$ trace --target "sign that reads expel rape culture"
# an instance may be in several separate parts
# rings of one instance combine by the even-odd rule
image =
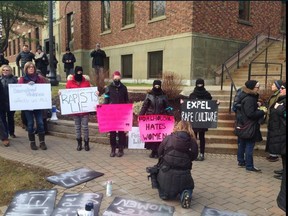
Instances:
[[[62,115],[73,114],[90,112],[94,112],[96,111],[96,107],[99,103],[98,95],[95,93],[98,91],[97,87],[89,87],[85,88],[81,88],[63,89],[59,90],[60,91],[60,95],[59,100],[60,98],[61,113]]]
[[[11,111],[24,110],[31,110],[50,109],[52,108],[51,91],[51,85],[50,83],[44,84],[45,83],[41,84],[8,84],[9,97],[10,109]]]
[[[131,131],[132,129],[133,109],[132,111],[133,104],[100,104],[102,105],[97,105],[97,117],[99,128],[99,132],[101,133],[113,131]]]
[[[161,142],[164,138],[172,133],[174,126],[174,116],[164,115],[142,115],[140,116],[139,117],[139,121],[140,137],[143,142]]]
[[[193,128],[217,128],[218,114],[218,106],[216,102],[216,100],[184,100],[184,103],[181,104],[181,119],[185,121],[191,122]]]

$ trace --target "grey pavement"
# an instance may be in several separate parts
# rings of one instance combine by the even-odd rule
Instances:
[[[121,158],[109,158],[110,148],[107,144],[91,143],[91,150],[87,152],[83,150],[79,152],[76,149],[76,141],[72,139],[61,138],[50,135],[46,136],[47,150],[32,151],[29,146],[26,132],[21,127],[16,127],[16,132],[17,138],[11,140],[10,148],[0,145],[0,156],[5,158],[43,167],[51,170],[57,173],[67,172],[82,167],[89,168],[104,173],[104,175],[90,181],[68,189],[58,186],[53,187],[58,190],[56,205],[64,193],[82,193],[86,192],[103,193],[103,198],[100,210],[100,216],[106,210],[116,196],[154,203],[170,205],[175,207],[175,216],[186,215],[200,216],[204,206],[233,212],[244,213],[250,216],[283,216],[286,214],[277,207],[276,198],[280,189],[280,180],[273,178],[273,170],[281,168],[281,161],[269,162],[263,157],[255,157],[254,162],[256,166],[262,169],[262,173],[249,172],[242,168],[238,168],[235,155],[206,154],[206,158],[203,162],[197,161],[193,162],[193,168],[192,173],[195,183],[195,188],[193,194],[191,209],[183,209],[180,204],[179,200],[163,201],[159,198],[157,190],[151,188],[151,182],[147,180],[147,174],[144,168],[155,164],[156,160],[148,157],[150,152],[146,150],[139,150],[125,149],[125,155]],[[105,183],[109,179],[113,180],[113,195],[110,197],[106,197]],[[0,207],[0,215],[3,215],[7,207]]]

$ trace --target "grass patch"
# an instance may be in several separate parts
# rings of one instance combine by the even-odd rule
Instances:
[[[55,185],[45,180],[45,178],[52,175],[55,175],[55,173],[46,169],[39,167],[26,164],[14,161],[4,159],[4,158],[0,157],[0,171],[1,175],[0,180],[0,206],[8,205],[11,202],[16,191],[23,190],[31,190],[46,189],[50,189]]]

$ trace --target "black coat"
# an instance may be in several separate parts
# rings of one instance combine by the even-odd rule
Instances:
[[[29,61],[35,60],[35,55],[31,52],[29,51],[27,52],[22,51],[17,55],[16,60],[16,64],[19,68],[20,65],[22,69],[23,67],[24,69],[24,65]],[[21,64],[19,64],[19,62],[21,59]]]
[[[12,75],[4,76],[3,75],[0,77],[0,81],[3,87],[3,97],[4,95],[3,101],[5,102],[1,103],[5,105],[3,107],[5,111],[10,111],[9,98],[9,93],[8,84],[14,84],[18,83],[18,80],[16,76],[14,76],[11,74]]]
[[[36,52],[35,59],[35,65],[38,70],[40,70],[43,75],[46,75],[47,73],[47,67],[49,64],[48,58],[46,54],[44,52],[42,55],[38,56]]]
[[[186,189],[194,189],[194,181],[191,174],[192,165],[192,161],[196,159],[198,154],[198,147],[195,139],[191,138],[189,134],[183,131],[179,131],[171,134],[164,139],[160,145],[158,150],[158,154],[160,157],[159,168],[159,172],[157,176],[157,180],[159,184],[159,193],[160,197],[164,196],[170,199],[176,198],[179,193]]]
[[[115,85],[113,81],[110,85],[105,88],[104,103],[105,104],[124,104],[129,102],[128,95],[128,91],[126,86],[120,82],[120,85],[118,86]]]
[[[92,60],[92,67],[101,66],[99,67],[104,67],[104,59],[106,58],[106,54],[105,51],[104,51],[100,49],[99,50],[95,51],[97,50],[93,50],[90,54],[90,55],[93,59]]]
[[[74,68],[74,64],[76,61],[76,59],[73,53],[69,52],[70,53],[65,53],[62,58],[62,62],[64,63],[64,68],[66,69],[70,69]],[[72,61],[68,63],[65,61],[70,60]]]

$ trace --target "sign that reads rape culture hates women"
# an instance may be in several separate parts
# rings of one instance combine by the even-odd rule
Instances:
[[[89,87],[85,88],[81,88],[63,89],[59,90],[60,91],[60,95],[59,100],[60,98],[61,113],[62,115],[73,114],[89,112],[95,112],[96,110],[96,106],[99,104],[98,95],[96,94],[97,90],[98,92],[97,87]]]
[[[131,131],[132,129],[133,109],[132,111],[133,104],[102,104],[97,106],[97,118],[99,126],[99,132],[101,133],[113,131]]]
[[[184,100],[184,103],[181,104],[181,119],[192,123],[193,128],[217,128],[218,114],[218,106],[216,102],[216,100]]]
[[[139,116],[139,121],[140,137],[143,142],[161,142],[164,138],[172,133],[174,126],[174,116],[164,115],[141,115],[143,116]]]

